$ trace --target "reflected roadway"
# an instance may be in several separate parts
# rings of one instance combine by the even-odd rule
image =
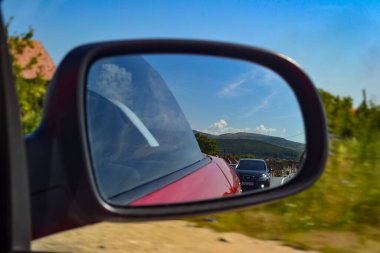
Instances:
[[[290,178],[289,176],[285,177],[271,177],[271,188],[281,186],[281,185],[286,183],[286,182],[291,179]]]

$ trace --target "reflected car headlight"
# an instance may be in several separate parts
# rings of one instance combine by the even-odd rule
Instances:
[[[261,180],[265,180],[269,177],[265,174],[261,174],[263,175],[258,179]]]

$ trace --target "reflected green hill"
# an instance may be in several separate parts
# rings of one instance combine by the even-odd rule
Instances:
[[[238,133],[230,133],[218,135],[214,135],[196,131],[193,133],[198,133],[216,141],[219,152],[220,155],[225,156],[225,155],[252,156],[260,158],[270,158],[292,160],[298,160],[305,148],[305,144],[291,141],[282,138],[253,133],[246,133],[242,132]]]
[[[301,152],[305,149],[305,144],[288,140],[280,137],[271,136],[253,133],[237,132],[239,133],[230,133],[222,134],[218,136],[216,136],[216,139],[239,139],[252,140],[264,142],[270,144],[277,146],[294,150]]]
[[[258,157],[263,158],[274,158],[279,159],[296,160],[300,158],[301,152],[287,148],[282,147],[274,145],[264,142],[255,140],[243,139],[216,139],[217,144],[218,148],[220,154],[233,155],[246,155]]]

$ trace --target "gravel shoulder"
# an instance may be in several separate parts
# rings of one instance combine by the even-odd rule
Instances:
[[[235,233],[221,233],[210,230],[212,229],[195,227],[192,223],[180,220],[178,221],[169,221],[142,223],[109,223],[105,222],[76,229],[46,237],[33,241],[32,245],[32,249],[36,251],[95,253],[100,252],[104,253],[109,252],[119,253],[124,252],[140,252],[144,253],[151,252],[159,253],[168,252],[176,252],[180,253],[195,252],[203,253],[210,252],[226,253],[237,252],[241,253],[256,252],[295,253],[306,252],[281,245],[281,243],[276,241],[267,241],[251,238],[241,234]]]

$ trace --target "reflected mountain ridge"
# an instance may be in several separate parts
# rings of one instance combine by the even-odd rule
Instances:
[[[218,149],[221,155],[254,155],[258,157],[273,158],[281,159],[298,160],[300,156],[305,149],[305,144],[284,139],[284,138],[254,133],[239,132],[237,133],[227,133],[219,135],[215,135],[193,130],[194,133],[198,133],[216,141],[217,143]]]

